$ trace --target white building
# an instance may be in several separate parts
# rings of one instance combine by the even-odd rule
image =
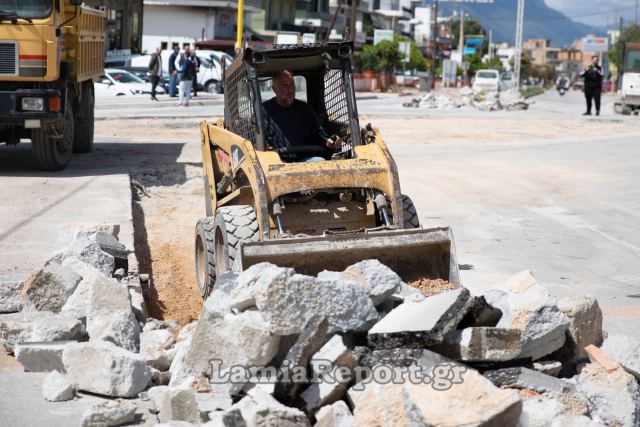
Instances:
[[[505,43],[495,45],[496,49],[496,55],[500,60],[502,65],[505,70],[511,70],[512,66],[511,62],[515,55],[515,48],[510,46],[506,43]]]
[[[175,45],[182,47],[186,44],[192,44],[199,40],[222,39],[234,40],[236,36],[237,1],[201,0],[144,0],[144,22],[142,40],[142,51],[149,53],[159,46],[169,50]],[[251,13],[260,11],[260,0],[244,0],[245,19],[244,28],[251,27]]]

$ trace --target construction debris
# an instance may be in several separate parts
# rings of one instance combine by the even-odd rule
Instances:
[[[408,285],[420,291],[423,295],[427,297],[439,294],[446,291],[456,289],[452,284],[445,280],[439,279],[434,279],[422,278],[409,282]]]
[[[627,371],[633,375],[640,381],[640,340],[634,337],[621,335],[609,335],[602,345],[602,350],[622,365]]]
[[[113,401],[108,401],[94,405],[83,414],[82,427],[101,427],[118,426],[130,423],[134,420],[137,408],[134,403],[122,399],[118,399]]]
[[[52,402],[65,401],[73,399],[75,395],[75,388],[60,372],[53,370],[44,378],[42,389],[42,396],[47,400]]]
[[[62,362],[62,354],[65,347],[78,341],[55,341],[53,342],[38,342],[20,343],[16,345],[14,353],[17,361],[21,363],[27,372],[50,372],[56,370],[60,372],[64,372],[64,366]]]
[[[449,110],[465,108],[483,111],[497,111],[504,110],[509,111],[528,110],[530,102],[526,101],[519,93],[517,89],[511,89],[499,92],[485,92],[481,90],[474,90],[468,87],[464,87],[456,91],[451,90],[444,93],[437,94],[433,92],[429,92],[420,98],[415,98],[410,102],[402,104],[404,107],[415,108],[421,108],[443,110]]]
[[[21,310],[21,291],[23,287],[23,283],[18,281],[8,281],[6,282],[0,282],[0,314],[17,312]]]

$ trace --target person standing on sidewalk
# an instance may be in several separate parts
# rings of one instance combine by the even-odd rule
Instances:
[[[162,65],[162,57],[161,59],[162,48],[158,47],[151,57],[149,65],[149,69],[152,87],[151,92],[151,100],[158,101],[156,97],[156,90],[159,83],[162,78],[162,72],[163,74]]]
[[[596,115],[599,116],[601,104],[601,92],[603,76],[602,69],[599,65],[599,56],[593,56],[591,60],[591,64],[583,69],[585,70],[579,76],[584,78],[584,90],[587,106],[587,111],[582,115],[591,116],[592,105],[592,101],[595,101]]]
[[[169,97],[176,97],[176,88],[178,80],[178,71],[176,67],[176,61],[179,55],[179,46],[175,45],[172,53],[169,58],[168,72],[170,76],[169,87]]]
[[[197,56],[195,48],[194,49],[191,53],[191,60],[193,61],[195,69],[194,74],[192,85],[193,85],[193,96],[197,98],[198,86],[198,74],[200,69],[201,63],[201,59]]]
[[[179,64],[180,68],[180,75],[179,102],[178,106],[188,107],[191,96],[191,88],[195,72],[195,68],[189,50],[185,50]]]

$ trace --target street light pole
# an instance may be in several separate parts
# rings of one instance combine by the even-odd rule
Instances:
[[[516,31],[515,47],[514,70],[514,77],[516,88],[520,88],[520,79],[521,65],[522,49],[524,18],[524,14],[525,0],[518,0],[517,10]]]
[[[438,20],[438,12],[439,0],[435,0],[434,11],[434,27],[432,35],[432,41],[433,39],[432,48],[432,61],[430,69],[431,75],[431,90],[435,89],[435,77],[437,57],[437,40],[439,32],[437,18]]]

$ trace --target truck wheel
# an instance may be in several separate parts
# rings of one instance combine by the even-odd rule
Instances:
[[[210,93],[214,93],[221,94],[222,92],[222,85],[219,81],[213,80],[208,82],[207,82],[205,86],[205,90]]]
[[[419,228],[420,226],[419,218],[415,207],[411,199],[407,195],[402,195],[401,198],[403,206],[404,214],[404,222],[403,229]]]
[[[259,241],[259,225],[253,207],[246,205],[219,207],[214,217],[201,219],[196,227],[196,271],[198,287],[202,297],[206,299],[213,288],[216,278],[233,269],[240,243]]]
[[[93,83],[89,81],[85,86],[82,99],[78,105],[79,111],[84,112],[84,117],[76,117],[74,141],[73,146],[73,152],[78,153],[89,153],[93,151],[94,127],[94,112],[95,100]]]
[[[72,154],[74,134],[74,118],[73,109],[70,103],[66,104],[65,109],[63,127],[63,138],[53,138],[41,129],[34,129],[31,134],[32,146],[32,156],[37,168],[48,171],[57,171],[66,168]]]

